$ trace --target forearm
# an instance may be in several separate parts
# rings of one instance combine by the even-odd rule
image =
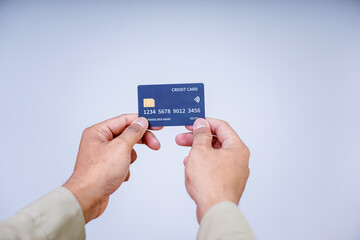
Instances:
[[[31,204],[19,211],[8,220],[0,222],[0,240],[24,239],[51,240],[49,239],[63,240],[80,240],[85,239],[85,223],[81,207],[76,199],[70,191],[62,187],[53,191]]]
[[[219,202],[210,208],[205,214],[201,221],[199,230],[197,240],[251,240],[255,239],[251,229],[245,218],[235,204],[231,202]]]

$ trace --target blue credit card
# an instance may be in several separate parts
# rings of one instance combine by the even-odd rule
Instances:
[[[192,125],[197,118],[205,118],[204,89],[204,83],[186,83],[184,84],[140,85],[138,87],[138,111],[139,117],[145,117],[149,122],[149,126],[153,127],[158,126],[179,126]]]

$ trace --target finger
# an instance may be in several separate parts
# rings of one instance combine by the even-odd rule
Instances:
[[[146,131],[142,139],[142,142],[147,145],[150,149],[157,150],[159,150],[161,146],[161,145],[159,141],[152,132],[148,131]]]
[[[185,133],[181,133],[176,136],[175,140],[178,145],[182,146],[191,147],[193,142],[193,134],[192,132],[189,132]],[[212,147],[216,149],[221,148],[221,145],[218,140],[216,136],[212,136]]]
[[[150,127],[149,130],[155,130],[155,131],[163,129],[165,127],[160,126],[162,127]]]
[[[133,149],[132,148],[131,155],[131,163],[133,163],[137,158],[137,154],[135,150]]]
[[[222,146],[220,142],[218,140],[216,136],[213,136],[213,138],[212,145],[214,149],[220,149]]]
[[[100,133],[104,136],[105,136],[106,140],[110,141],[111,140],[123,132],[124,129],[128,126],[137,118],[137,114],[124,114],[104,121],[97,124],[96,124],[90,128],[92,128],[96,129],[96,131]]]
[[[216,135],[220,143],[223,147],[226,147],[230,145],[235,142],[240,141],[241,143],[241,140],[236,133],[229,124],[222,120],[217,119],[213,118],[206,118],[210,125],[211,131],[214,135]]]
[[[150,148],[154,150],[159,150],[161,146],[161,145],[159,141],[153,133],[149,131],[147,131],[142,138],[136,143],[139,144],[145,144]]]
[[[193,131],[193,126],[185,126],[186,129],[190,131]]]
[[[130,176],[130,169],[124,181],[125,182],[127,182],[129,180]]]
[[[208,121],[202,118],[198,118],[194,123],[193,128],[194,129],[193,134],[193,142],[192,146],[193,148],[202,147],[206,147],[211,148],[212,146],[212,136],[209,123],[208,122]]]
[[[184,166],[185,166],[188,160],[189,156],[186,156],[183,161]]]
[[[148,122],[146,118],[142,117],[136,119],[117,137],[113,140],[117,140],[117,142],[124,144],[130,149],[128,150],[132,149],[135,144],[142,138],[145,133],[148,126]]]
[[[176,136],[175,141],[178,145],[183,146],[192,146],[193,138],[193,134],[192,132],[189,132],[185,133],[181,133]]]

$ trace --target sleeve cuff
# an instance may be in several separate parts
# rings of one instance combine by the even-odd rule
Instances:
[[[197,240],[231,240],[251,240],[255,239],[255,237],[251,230],[251,229],[245,218],[238,208],[234,203],[226,201],[227,202],[220,202],[214,205],[206,212],[201,221],[199,230]]]
[[[85,239],[85,222],[81,206],[73,194],[67,189],[63,187],[59,187],[33,203],[29,205],[16,214],[25,214],[26,215],[33,219],[35,227],[39,228],[45,235],[47,239],[72,240],[76,240]]]

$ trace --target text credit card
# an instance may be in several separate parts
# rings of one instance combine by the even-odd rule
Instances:
[[[187,83],[185,84],[138,85],[138,111],[139,117],[145,117],[149,122],[149,126],[153,127],[158,126],[177,126],[192,125],[197,118],[205,118],[204,89],[204,83]]]

